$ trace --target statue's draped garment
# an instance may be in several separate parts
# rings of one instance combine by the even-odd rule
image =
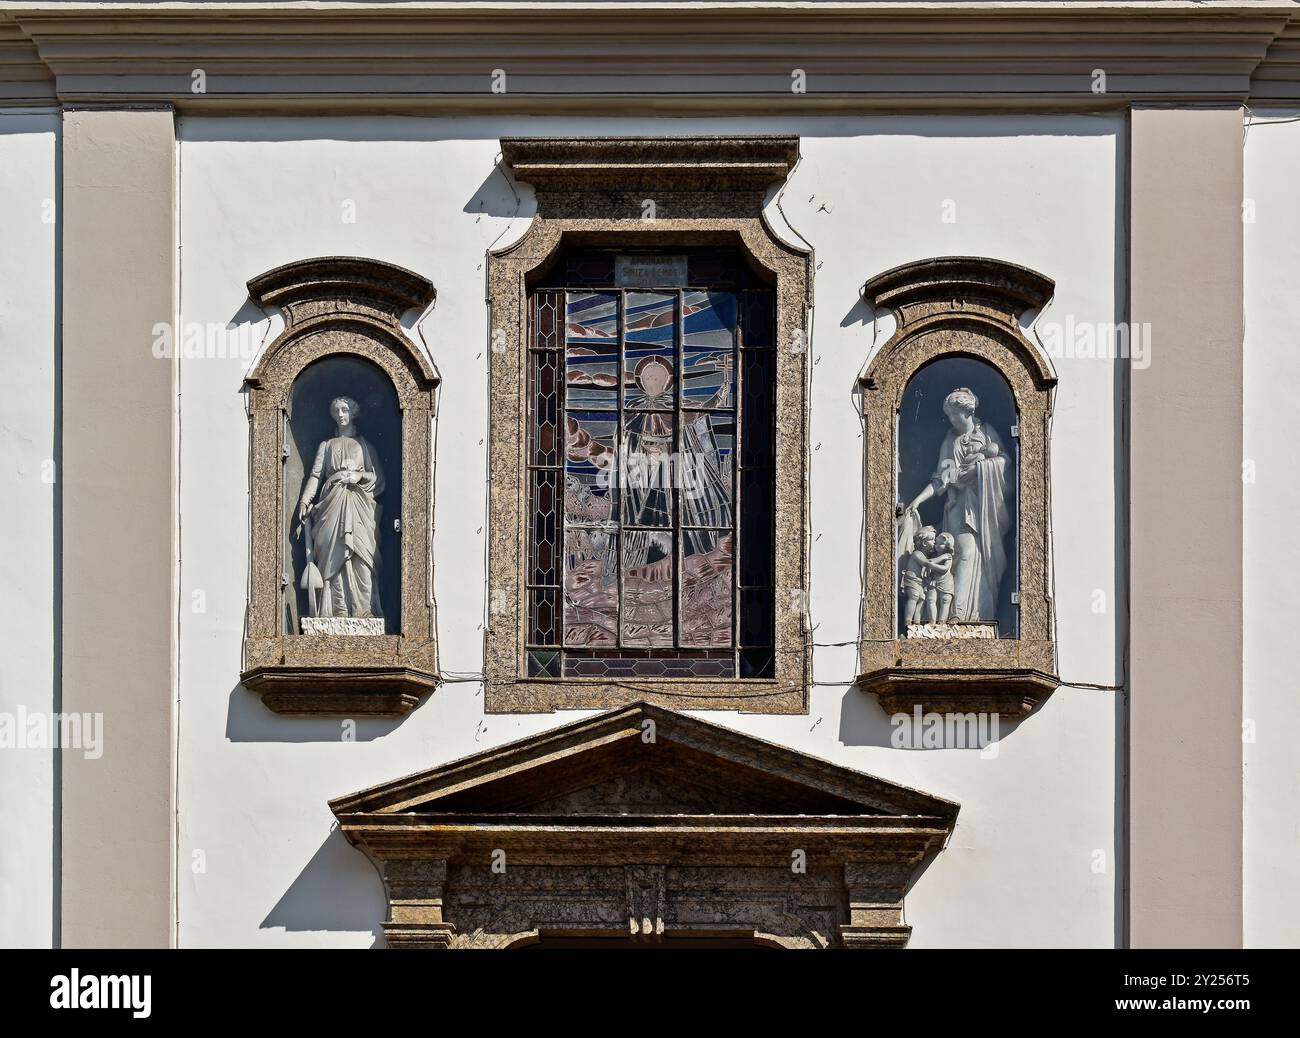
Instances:
[[[373,447],[361,437],[334,437],[320,443],[311,473],[319,487],[312,513],[312,558],[324,581],[321,617],[382,617],[375,571],[378,560],[378,508],[375,497],[383,491],[383,478]],[[360,475],[356,482],[346,482],[352,472]]]
[[[931,481],[936,496],[943,499],[944,507],[941,531],[950,533],[957,543],[953,566],[954,598],[951,616],[957,620],[997,620],[998,592],[1008,564],[1004,540],[1009,528],[1007,453],[996,432],[976,419],[974,431],[964,435],[950,430],[942,443],[938,464]],[[985,457],[981,452],[990,442],[999,448],[996,457]]]

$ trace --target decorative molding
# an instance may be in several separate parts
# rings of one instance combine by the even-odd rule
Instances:
[[[251,578],[242,684],[261,695],[267,708],[281,714],[405,714],[437,683],[436,615],[432,592],[431,521],[431,427],[438,376],[429,360],[405,335],[399,320],[406,311],[426,309],[434,301],[434,285],[416,273],[380,261],[348,257],[327,257],[290,263],[249,280],[249,295],[260,306],[281,308],[287,327],[264,351],[244,381],[250,398]],[[387,635],[302,635],[284,633],[282,575],[286,573],[282,469],[288,446],[284,420],[295,379],[314,361],[338,355],[361,357],[377,365],[393,384],[401,411],[402,442],[401,567],[401,632]]]
[[[264,107],[333,111],[380,106],[389,111],[533,112],[816,113],[936,107],[952,109],[1020,108],[1115,109],[1137,101],[1173,103],[1245,103],[1259,98],[1294,99],[1300,76],[1288,45],[1273,47],[1300,24],[1296,0],[1256,3],[1228,0],[1182,3],[1135,0],[1106,3],[904,2],[746,5],[742,13],[732,3],[426,3],[283,4],[7,3],[4,10],[22,31],[25,66],[34,47],[44,74],[11,81],[0,75],[0,100],[18,96],[67,103],[167,100],[184,112]],[[794,68],[808,73],[805,93],[790,90]],[[503,92],[492,88],[493,69],[505,70],[509,84]],[[1106,72],[1105,92],[1094,93],[1095,69]],[[195,93],[192,75],[199,68],[207,78],[202,92]]]
[[[1050,279],[1029,269],[1012,264],[972,257],[935,257],[899,266],[874,277],[864,287],[863,291],[876,310],[893,310],[903,323],[917,320],[935,307],[949,310],[956,299],[1015,318],[1029,309],[1040,309],[1051,297],[1055,285]],[[1034,366],[1038,380],[1050,385],[1056,381],[1050,370],[1038,359],[1035,351],[1030,350],[1027,358]]]
[[[766,187],[795,161],[799,141],[789,137],[674,139],[628,137],[566,142],[549,139],[503,139],[503,154],[539,174],[536,217],[521,240],[489,257],[488,285],[492,335],[489,524],[489,625],[487,635],[485,706],[489,713],[606,708],[641,699],[685,709],[726,709],[773,713],[806,713],[810,667],[803,611],[784,604],[804,599],[791,593],[807,588],[806,412],[807,350],[789,348],[806,334],[812,279],[809,255],[777,239],[761,213]],[[525,360],[527,353],[529,287],[568,243],[644,248],[723,244],[741,251],[773,283],[776,302],[776,395],[781,434],[776,439],[776,667],[773,679],[528,678],[525,660],[527,538]],[[654,222],[644,220],[642,202],[652,190],[657,210]],[[732,174],[714,180],[722,163]]]
[[[390,947],[505,948],[563,936],[607,937],[652,942],[689,935],[745,938],[758,943],[800,948],[902,946],[911,932],[902,919],[903,897],[921,861],[941,848],[954,827],[958,805],[669,710],[639,702],[330,802],[345,837],[378,864],[390,904],[385,930]],[[791,867],[801,851],[807,871]]]
[[[1272,104],[1295,106],[1300,105],[1300,16],[1292,20],[1275,38],[1269,47],[1264,59],[1253,72],[1247,103],[1257,106]]]
[[[425,310],[437,298],[434,286],[423,276],[390,263],[353,257],[332,256],[290,262],[251,279],[247,285],[250,297],[262,307],[277,307],[285,310],[288,323],[301,322],[316,314],[358,310],[369,311],[379,320],[398,321],[408,310]],[[430,386],[438,381],[433,368],[420,352],[408,347],[403,352],[405,359],[417,368],[422,386]],[[268,350],[262,361],[273,354]]]
[[[874,277],[864,287],[864,296],[878,309],[890,309],[899,321],[893,336],[879,349],[861,380],[865,430],[866,540],[859,688],[877,695],[886,712],[985,712],[1017,717],[1028,713],[1057,687],[1048,530],[1050,391],[1057,379],[1044,357],[1021,333],[1017,319],[1028,310],[1040,310],[1052,296],[1054,282],[1032,270],[1002,261],[971,257],[943,257],[904,265]],[[897,414],[911,376],[932,361],[952,354],[979,358],[996,368],[1008,382],[1018,411],[1019,638],[952,640],[898,637],[895,538]]]
[[[645,188],[716,191],[764,190],[771,184],[785,179],[799,159],[799,139],[787,136],[704,136],[653,138],[619,137],[564,138],[501,138],[502,160],[517,179],[531,184],[539,191],[582,191],[605,190],[616,183],[620,189]]]
[[[34,43],[8,15],[0,12],[0,103],[8,106],[31,105],[49,105],[57,102],[53,74],[42,60]]]

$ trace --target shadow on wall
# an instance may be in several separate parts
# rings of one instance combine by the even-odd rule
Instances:
[[[926,719],[941,715],[923,715],[922,732],[917,732],[913,717],[907,717],[907,730],[900,733],[897,739],[912,738],[916,744],[897,744],[896,736],[901,727],[884,711],[876,697],[851,686],[844,694],[840,714],[839,741],[846,746],[875,746],[909,751],[948,750],[956,749],[977,753],[982,749],[974,739],[991,735],[990,741],[996,743],[1016,732],[1022,723],[1034,717],[1050,702],[1050,698],[1037,706],[1031,714],[1023,718],[997,718],[996,729],[993,725],[993,715],[978,717],[975,726],[961,725],[961,737],[968,739],[965,745],[926,746],[920,742]]]
[[[848,328],[857,325],[866,326],[872,324],[877,315],[870,302],[864,297],[860,297],[843,317],[840,322],[840,328]],[[880,316],[884,317],[887,311],[882,311]]]
[[[387,901],[374,866],[336,830],[329,835],[298,876],[259,925],[260,929],[283,929],[290,932],[328,931],[335,932],[370,932],[374,938],[374,946],[384,946],[380,921],[387,916]]]
[[[225,736],[232,743],[272,742],[276,743],[341,742],[345,741],[366,742],[389,735],[403,722],[403,717],[300,717],[275,714],[264,705],[258,695],[249,691],[241,684],[235,684],[230,693]]]
[[[536,214],[536,203],[532,186],[516,182],[499,158],[492,171],[465,204],[462,211],[468,214],[504,218],[523,217],[530,220]]]

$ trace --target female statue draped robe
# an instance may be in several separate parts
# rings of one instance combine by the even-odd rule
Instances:
[[[351,421],[358,409],[353,403],[345,423],[340,423],[340,434],[321,443],[301,498],[300,513],[310,517],[311,531],[307,563],[316,567],[323,581],[318,605],[309,591],[309,614],[324,617],[383,617],[375,574],[378,561],[378,506],[375,497],[383,491],[384,481],[373,447],[356,433]],[[330,404],[333,412],[341,400]]]
[[[958,620],[997,620],[998,593],[1008,564],[1004,541],[1010,519],[1007,503],[1007,455],[996,432],[975,419],[975,428],[966,436],[950,430],[941,447],[939,464],[931,481],[937,495],[945,496],[941,530],[951,534],[957,543],[953,565],[954,595],[952,617]],[[992,458],[982,453],[990,442],[999,448]]]
[[[942,407],[951,424],[940,449],[938,463],[930,481],[903,512],[899,527],[899,543],[919,524],[916,508],[931,497],[943,497],[943,517],[939,528],[955,538],[955,553],[952,565],[954,592],[951,619],[996,621],[1000,587],[1009,562],[1004,543],[1012,519],[1008,503],[1008,456],[997,433],[974,414],[979,401],[971,390],[960,387],[949,394]]]

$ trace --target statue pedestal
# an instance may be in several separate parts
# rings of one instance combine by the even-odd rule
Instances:
[[[301,621],[303,635],[321,635],[344,636],[358,635],[367,636],[381,636],[385,634],[385,622],[383,618],[375,617],[368,618],[346,617],[303,617]]]

